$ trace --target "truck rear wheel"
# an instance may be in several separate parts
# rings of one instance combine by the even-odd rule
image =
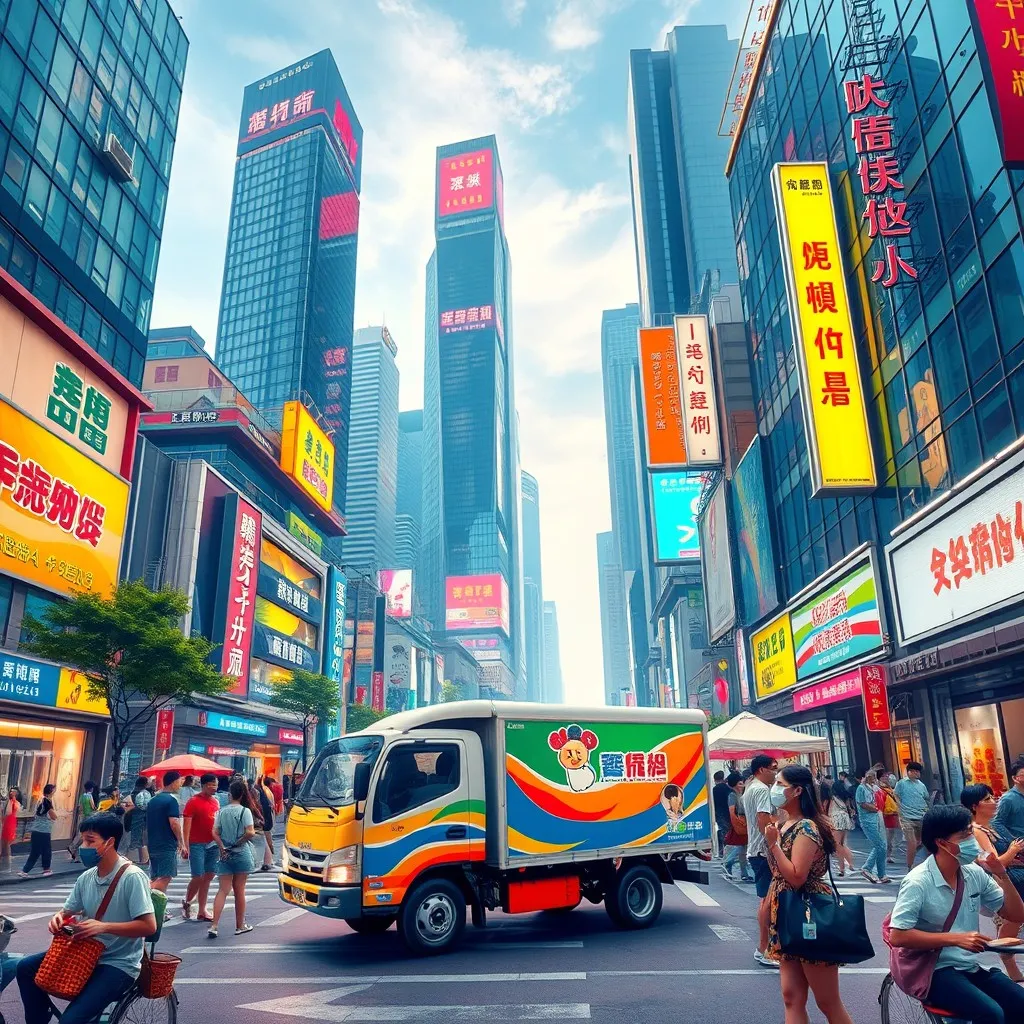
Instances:
[[[418,955],[432,955],[442,952],[457,943],[465,929],[467,910],[465,897],[458,887],[448,879],[434,879],[421,883],[407,896],[399,916],[399,929],[405,942],[412,952]]]
[[[359,934],[376,935],[385,933],[397,919],[397,915],[383,915],[381,916],[371,916],[353,919],[346,919],[345,923],[354,931]]]
[[[656,921],[660,914],[663,904],[662,884],[654,870],[647,865],[641,864],[624,870],[617,878],[615,884],[605,896],[606,911],[615,925],[621,928],[634,930],[648,927]]]

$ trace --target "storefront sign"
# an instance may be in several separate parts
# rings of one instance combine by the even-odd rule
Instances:
[[[90,696],[89,678],[85,673],[65,667],[61,667],[55,707],[75,712],[105,717],[109,717],[109,707],[105,698]]]
[[[328,596],[324,625],[326,636],[322,645],[324,653],[324,673],[339,686],[340,702],[344,704],[346,696],[344,684],[345,625],[347,610],[347,580],[344,574],[331,565],[327,582]]]
[[[281,468],[317,503],[328,512],[332,509],[335,460],[335,451],[333,443],[302,404],[297,401],[286,402],[283,411]]]
[[[792,609],[791,615],[798,679],[808,679],[856,659],[866,657],[882,648],[882,625],[878,601],[877,584],[873,554],[869,551],[851,568],[837,577],[832,572],[823,578],[822,585],[812,597]]]
[[[860,667],[793,693],[793,707],[795,712],[805,711],[862,695],[862,667]]]
[[[288,532],[302,543],[311,551],[319,557],[322,553],[323,540],[321,535],[309,527],[294,513],[289,511],[286,515]]]
[[[299,730],[284,728],[278,729],[278,741],[280,744],[291,743],[296,743],[301,745],[304,741],[303,733]]]
[[[745,631],[741,628],[736,628],[734,638],[734,647],[740,686],[742,707],[748,707],[752,704],[749,673],[745,642]]]
[[[60,667],[5,653],[0,660],[0,699],[44,706],[55,706],[60,675]]]
[[[375,671],[372,676],[371,707],[376,711],[383,711],[385,708],[385,692],[384,675],[383,671]]]
[[[900,659],[891,663],[891,670],[894,680],[898,682],[926,674],[939,668],[939,656],[937,648],[911,657]]]
[[[174,723],[174,711],[171,707],[158,710],[156,725],[156,736],[155,749],[159,751],[165,751],[170,749],[172,744]]]
[[[125,482],[4,401],[0,399],[0,571],[62,594],[95,593],[108,596],[117,579],[129,491]]]
[[[906,645],[970,621],[1020,601],[1024,594],[1024,454],[1018,454],[992,469],[899,536],[886,549],[897,631],[901,644]]]
[[[319,627],[323,614],[320,599],[311,595],[300,585],[289,580],[274,569],[261,562],[257,583],[257,592],[259,596],[286,610],[292,615]]]
[[[722,475],[699,521],[701,560],[708,628],[708,639],[713,643],[722,637],[736,622],[736,611],[728,517],[727,480]]]
[[[750,641],[756,696],[759,700],[772,696],[796,685],[797,679],[790,619],[788,612],[784,612],[767,625],[752,635]]]
[[[639,334],[639,359],[641,375],[642,410],[647,448],[647,466],[651,469],[681,469],[687,466],[686,436],[678,360],[674,329],[670,327],[640,329]]]
[[[212,745],[206,746],[206,754],[210,757],[229,757],[246,756],[249,750],[242,748],[235,748]]]
[[[201,742],[193,742],[188,742],[187,752],[190,754],[201,755],[205,755],[207,748],[205,744]]]
[[[718,130],[718,136],[729,137],[735,136],[741,125],[741,121],[753,90],[761,57],[770,29],[778,0],[751,0],[730,82],[728,94]]]
[[[706,316],[675,316],[675,334],[684,408],[685,442],[688,463],[692,466],[721,465],[722,452],[715,381],[711,355],[708,321]]]
[[[222,731],[240,733],[248,736],[263,737],[267,736],[268,728],[267,723],[219,712],[208,711],[200,712],[199,721],[200,726],[216,731]]]
[[[287,668],[299,668],[312,672],[317,672],[319,664],[319,652],[274,631],[262,623],[255,621],[253,633],[253,653],[256,657],[273,662]]]
[[[868,731],[887,732],[891,729],[890,715],[887,692],[887,684],[885,667],[881,665],[862,666],[862,690],[866,721]]]
[[[843,261],[834,213],[828,163],[777,163],[771,177],[777,212],[798,366],[800,371],[802,406],[812,474],[813,496],[873,490],[877,482]]]
[[[1024,6],[1017,0],[972,0],[969,4],[979,51],[981,55],[989,96],[999,131],[1004,164],[1009,168],[1024,169]]]

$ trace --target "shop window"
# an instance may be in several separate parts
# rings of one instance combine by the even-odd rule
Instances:
[[[956,709],[955,716],[962,765],[966,784],[987,784],[998,797],[1009,788],[1002,730],[997,704],[987,704],[973,707]]]
[[[1011,765],[1018,758],[1024,755],[1024,699],[1017,699],[1002,702],[1000,706],[1007,750],[1009,754]]]

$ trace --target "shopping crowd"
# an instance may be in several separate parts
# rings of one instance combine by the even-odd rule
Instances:
[[[836,900],[832,864],[840,878],[849,873],[873,885],[892,885],[888,872],[904,840],[907,869],[880,936],[867,936],[861,897],[843,897],[843,914],[858,914],[866,948],[859,959],[871,957],[871,941],[881,939],[888,947],[894,985],[923,1003],[977,1024],[1008,1024],[1024,1020],[1024,978],[1015,955],[1000,949],[1020,949],[1024,910],[1024,755],[1012,765],[1012,787],[997,800],[989,785],[967,785],[956,804],[939,804],[922,780],[923,765],[911,761],[898,779],[879,764],[865,771],[817,777],[802,763],[782,764],[769,754],[758,754],[745,770],[714,775],[713,801],[724,876],[754,885],[759,899],[756,963],[779,971],[786,1024],[806,1024],[809,992],[830,1024],[853,1024],[840,994],[839,967],[851,944],[850,935],[818,930],[813,913],[815,899]],[[847,837],[859,827],[870,849],[859,869]],[[978,956],[986,950],[1000,953],[1003,969],[983,967]],[[981,914],[989,915],[995,935],[982,934]]]

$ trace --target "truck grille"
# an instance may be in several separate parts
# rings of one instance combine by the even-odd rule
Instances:
[[[325,862],[329,856],[328,852],[300,849],[288,843],[289,874],[301,879],[313,881],[322,881]]]

